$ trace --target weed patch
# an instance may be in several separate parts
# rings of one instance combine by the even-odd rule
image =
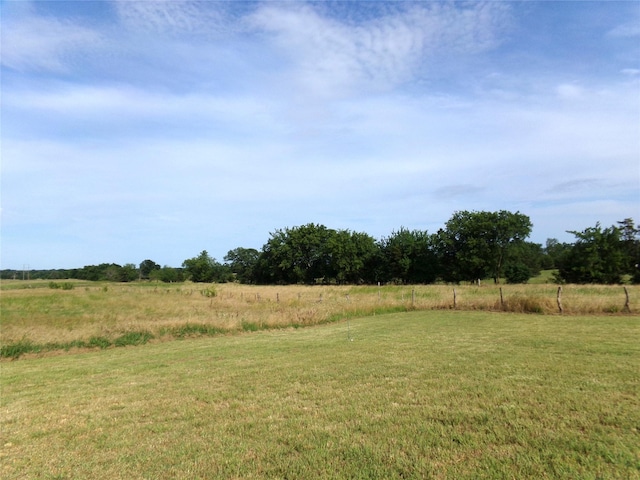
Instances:
[[[128,332],[116,338],[113,342],[115,346],[120,347],[132,345],[140,345],[145,344],[155,337],[150,332],[144,331],[138,332],[134,331],[132,332]]]

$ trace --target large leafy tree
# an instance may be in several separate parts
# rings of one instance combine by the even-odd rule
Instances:
[[[148,259],[147,259],[139,264],[140,277],[146,279],[150,278],[152,272],[156,270],[160,270],[161,266],[153,261]]]
[[[311,223],[301,226],[277,230],[271,234],[271,237],[264,246],[256,267],[256,279],[261,283],[304,283],[311,284],[319,282],[354,283],[362,281],[366,278],[368,265],[376,251],[375,240],[367,234],[341,230],[337,231],[321,225]]]
[[[475,211],[463,211],[455,212],[436,236],[435,241],[437,250],[441,260],[442,272],[443,279],[450,281],[472,281],[485,278],[492,278],[497,284],[503,275],[508,256],[516,246],[521,245],[531,233],[532,225],[529,217],[518,212],[514,213],[502,210],[497,212]]]
[[[599,283],[610,284],[621,283],[623,274],[628,270],[628,260],[624,250],[620,229],[614,226],[603,229],[598,222],[595,227],[588,228],[581,232],[575,231],[570,231],[576,238],[575,242],[558,261],[558,280],[568,283]]]
[[[271,237],[264,246],[259,265],[261,281],[269,283],[313,283],[317,280],[328,276],[331,260],[328,246],[330,238],[335,232],[322,225],[310,224],[302,226],[277,230],[271,234]]]
[[[626,257],[626,273],[631,275],[633,283],[640,283],[640,229],[636,228],[632,218],[627,218],[622,221],[617,222],[621,233],[622,248]]]
[[[348,230],[339,230],[333,232],[328,241],[328,250],[330,258],[328,273],[334,277],[327,280],[334,280],[338,283],[359,283],[365,281],[367,276],[367,268],[375,254],[377,249],[375,241],[372,237],[365,233],[352,232]]]
[[[230,275],[227,267],[221,264],[211,257],[205,249],[198,256],[184,261],[182,265],[186,273],[193,282],[224,282],[228,281]]]
[[[402,226],[398,231],[394,231],[390,236],[382,239],[379,244],[386,280],[403,283],[431,283],[436,280],[438,273],[438,260],[433,247],[432,238],[427,231],[414,230],[410,231]]]
[[[255,271],[261,253],[257,249],[239,247],[233,250],[230,250],[224,258],[225,262],[228,264],[231,271],[239,282],[244,283],[253,283],[255,280]]]

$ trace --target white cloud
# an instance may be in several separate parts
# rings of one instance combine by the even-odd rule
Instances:
[[[228,30],[229,24],[225,22],[223,12],[226,2],[219,2],[184,0],[114,0],[116,11],[120,19],[128,28],[146,33],[175,34],[213,34]]]
[[[67,20],[61,20],[30,15],[25,18],[15,21],[11,19],[2,22],[2,65],[20,71],[41,71],[68,72],[68,63],[78,55],[88,55],[104,43],[104,39],[100,33]]]
[[[614,37],[635,37],[640,36],[640,24],[636,21],[631,21],[617,26],[612,29],[608,32],[608,35]]]
[[[580,86],[573,84],[565,84],[557,85],[556,91],[559,97],[563,99],[580,99],[583,95],[583,90]]]
[[[504,4],[489,2],[461,10],[449,5],[431,4],[414,6],[355,25],[324,16],[307,4],[264,4],[249,18],[249,24],[272,35],[279,48],[290,56],[301,86],[320,96],[338,96],[365,86],[369,90],[388,89],[411,79],[419,64],[435,53],[465,54],[481,52],[500,43],[500,35],[508,22],[508,11]]]

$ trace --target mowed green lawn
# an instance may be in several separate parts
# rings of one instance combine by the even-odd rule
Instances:
[[[267,331],[1,362],[1,478],[72,479],[324,478],[328,479],[459,478],[640,478],[640,318],[636,316],[563,316],[451,311],[430,311],[376,316],[310,328]]]

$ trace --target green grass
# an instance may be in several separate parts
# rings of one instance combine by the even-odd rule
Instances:
[[[387,314],[302,329],[283,329],[161,343],[0,363],[2,384],[0,475],[3,479],[90,478],[136,479],[261,478],[391,479],[396,478],[640,478],[640,319],[636,316],[557,316],[455,311],[434,311]]]

